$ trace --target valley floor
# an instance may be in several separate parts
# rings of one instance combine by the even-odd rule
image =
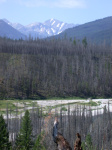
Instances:
[[[0,101],[0,114],[3,114],[4,118],[7,118],[6,112],[7,106],[10,111],[11,109],[11,115],[9,114],[8,118],[15,118],[16,116],[16,112],[17,110],[19,114],[18,117],[24,116],[24,113],[26,109],[30,110],[35,109],[38,107],[41,109],[42,107],[42,113],[45,114],[49,112],[50,111],[51,113],[55,113],[55,111],[59,111],[61,108],[62,110],[63,115],[68,113],[68,109],[70,109],[70,113],[72,113],[75,109],[76,107],[83,110],[85,107],[87,111],[85,112],[89,113],[90,109],[91,109],[93,115],[96,115],[97,113],[97,109],[98,109],[100,114],[104,113],[103,112],[105,105],[108,110],[108,103],[109,105],[110,112],[112,112],[112,99],[87,99],[83,100],[34,100],[36,101],[32,100],[18,101],[17,102],[12,100]],[[8,106],[7,104],[8,102]]]

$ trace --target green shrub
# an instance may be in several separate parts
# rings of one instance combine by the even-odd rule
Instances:
[[[67,108],[66,107],[62,107],[61,110],[63,111],[67,111]]]

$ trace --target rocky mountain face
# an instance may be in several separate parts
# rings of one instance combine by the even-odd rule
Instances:
[[[56,35],[60,33],[69,28],[73,28],[74,27],[78,25],[76,24],[68,24],[61,21],[55,19],[51,19],[44,22],[45,23],[40,23],[38,22],[34,23],[24,26],[18,23],[12,23],[5,19],[3,19],[6,23],[14,28],[28,37],[29,35],[34,38],[38,37],[41,38],[45,38],[51,36]]]

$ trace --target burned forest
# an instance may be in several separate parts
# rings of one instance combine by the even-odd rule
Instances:
[[[0,38],[0,99],[46,99],[52,97],[83,97],[85,98],[90,97],[94,98],[105,97],[112,97],[112,53],[112,47],[108,47],[103,42],[101,46],[87,43],[77,41],[73,41],[65,39],[63,40],[57,39],[45,40],[47,39],[39,40],[41,39],[32,40],[32,39],[24,41],[22,40],[13,40]]]
[[[58,117],[59,125],[58,129],[60,137],[69,145],[70,149],[78,150],[77,140],[80,144],[80,150],[99,150],[103,149],[112,150],[112,120],[111,103],[108,103],[108,108],[105,104],[104,108],[96,107],[101,104],[91,101],[88,103],[82,103],[74,102],[75,106],[71,110],[72,103],[68,104],[67,108],[63,107],[66,105],[60,105],[60,110],[58,109],[59,105],[48,107],[37,106],[34,104],[31,108],[31,105],[22,107],[20,101],[31,100],[44,100],[51,98],[67,98],[71,97],[90,98],[111,98],[112,96],[112,47],[102,43],[102,45],[95,45],[86,41],[86,38],[81,41],[64,39],[45,39],[13,40],[4,38],[0,38],[0,99],[3,103],[6,100],[10,101],[14,100],[10,107],[7,103],[5,110],[1,108],[1,113],[5,112],[0,117],[0,133],[1,131],[0,139],[1,145],[0,149],[28,150],[52,150],[59,149],[60,144],[62,147],[63,142],[53,140],[53,127],[55,126],[54,121],[55,117]],[[18,107],[14,109],[14,102],[16,104],[17,99],[19,102]],[[95,107],[91,107],[90,103]],[[5,138],[4,144],[2,143]],[[53,111],[51,113],[51,107]]]

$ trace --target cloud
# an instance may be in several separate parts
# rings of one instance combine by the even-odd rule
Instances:
[[[25,6],[28,7],[40,7],[41,6],[46,7],[50,7],[65,8],[84,8],[86,5],[84,0],[18,0],[20,4]]]

